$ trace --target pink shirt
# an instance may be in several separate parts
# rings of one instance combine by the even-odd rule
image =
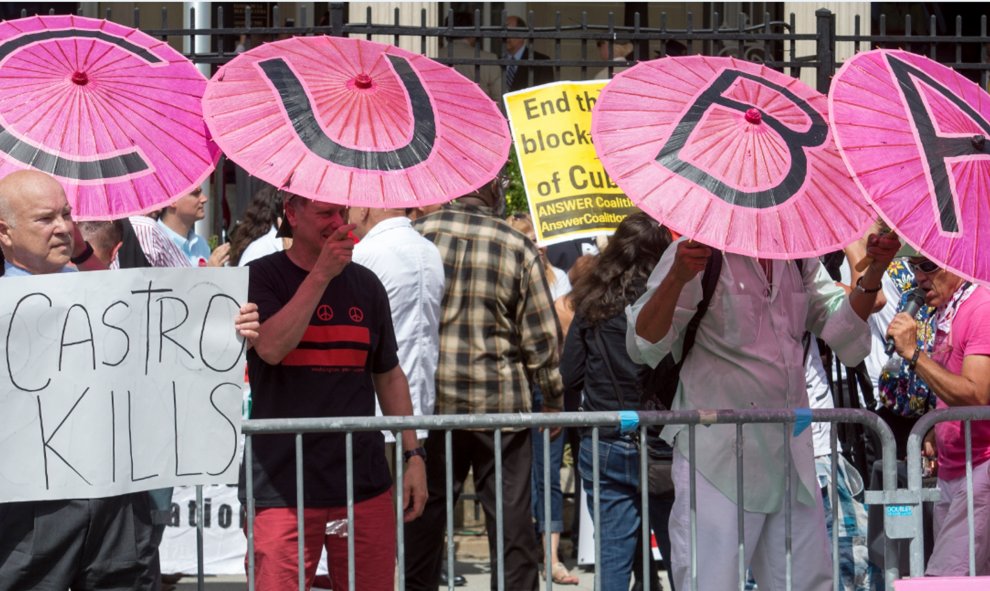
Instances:
[[[960,306],[951,324],[951,331],[948,336],[941,330],[936,333],[932,358],[956,375],[961,373],[964,357],[972,355],[990,355],[990,290],[979,286]],[[937,423],[936,428],[936,438],[938,449],[939,477],[944,480],[951,480],[966,475],[965,434],[963,423],[959,421]],[[990,459],[990,421],[973,421],[971,425],[972,441],[972,456],[974,466]],[[940,397],[937,402],[937,409],[949,407]]]

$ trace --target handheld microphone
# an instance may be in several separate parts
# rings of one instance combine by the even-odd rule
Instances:
[[[924,292],[919,288],[915,288],[909,292],[907,301],[902,311],[912,317],[916,317],[918,313],[924,305]],[[885,353],[889,356],[894,352],[895,348],[894,339],[890,336],[886,337]]]

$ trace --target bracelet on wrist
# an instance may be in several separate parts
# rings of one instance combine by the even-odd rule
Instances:
[[[426,449],[422,447],[418,447],[413,449],[403,452],[403,458],[404,462],[408,462],[412,457],[419,456],[425,461],[427,456]]]
[[[867,288],[862,285],[863,278],[861,275],[857,280],[854,289],[860,293],[869,294],[874,294],[879,292],[882,288],[882,284],[874,288]]]
[[[85,248],[80,254],[76,256],[70,257],[70,262],[75,265],[79,265],[87,261],[94,253],[93,247],[91,245],[88,241],[84,241]]]
[[[921,347],[916,347],[915,351],[912,356],[909,362],[908,366],[911,371],[915,370],[921,351]]]

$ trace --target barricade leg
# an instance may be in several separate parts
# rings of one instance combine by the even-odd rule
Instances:
[[[600,441],[596,450],[588,437],[581,444],[580,464],[582,474],[589,474],[593,469],[593,456],[598,455],[599,475],[598,490],[600,527],[595,528],[596,543],[600,548],[601,559],[596,565],[596,587],[606,591],[628,589],[639,544],[641,516],[637,493],[640,480],[639,452],[633,441],[623,440]],[[582,481],[585,493],[594,498],[595,481],[586,477]],[[649,559],[647,558],[645,580],[649,580]]]
[[[356,503],[353,508],[354,522],[352,527],[354,534],[345,540],[338,536],[326,536],[325,542],[328,558],[328,565],[333,589],[358,589],[362,591],[391,591],[395,588],[394,579],[394,568],[396,551],[395,536],[395,513],[391,491],[387,491],[378,496]],[[346,517],[348,512],[339,508],[333,508],[328,515],[327,521],[335,521]],[[349,549],[354,546],[354,579],[347,579],[351,570]]]
[[[460,440],[463,432],[431,431],[425,443],[427,454],[426,462],[428,497],[423,513],[418,519],[405,524],[404,533],[406,589],[412,591],[434,591],[438,588],[445,527],[448,534],[448,548],[451,558],[449,568],[453,569],[453,507],[461,492],[464,480],[470,467],[469,454],[463,453],[453,454],[453,439],[458,439],[459,453],[468,442]]]
[[[697,589],[739,589],[740,583],[738,550],[744,547],[742,562],[752,566],[758,581],[774,577],[778,588],[785,588],[786,558],[786,539],[785,514],[783,510],[770,515],[748,512],[743,513],[743,539],[741,545],[737,529],[738,506],[702,477],[696,477],[697,522],[698,574]],[[792,534],[793,552],[799,559],[794,574],[793,588],[810,591],[831,590],[831,559],[828,550],[823,509],[819,503],[812,507],[794,501],[792,518],[794,523],[801,524]],[[673,577],[676,588],[687,589],[691,587],[690,570],[690,494],[685,485],[691,480],[688,460],[675,450],[673,475],[676,491],[670,526]]]
[[[776,579],[769,589],[788,588],[786,564],[791,557],[786,551],[788,537],[796,566],[790,572],[792,578],[790,587],[796,591],[829,591],[833,589],[832,570],[832,557],[829,551],[823,506],[816,502],[812,507],[796,501],[796,494],[792,494],[791,521],[793,525],[791,532],[786,531],[785,516],[778,512],[767,516],[758,542],[752,551],[751,563],[755,578],[762,588],[767,580]]]
[[[538,543],[532,523],[531,500],[531,468],[532,456],[531,435],[529,430],[516,431],[495,431],[494,436],[486,433],[471,432],[479,448],[472,464],[476,491],[485,513],[492,564],[492,574],[496,577],[497,587],[508,591],[538,589],[539,583],[537,553]],[[494,446],[486,451],[484,445]]]
[[[691,473],[694,467],[680,452],[675,450],[672,471],[675,490],[674,502],[669,525],[671,548],[670,569],[677,590],[695,588],[701,591],[712,589],[734,590],[740,588],[739,559],[736,555],[742,545],[746,550],[742,562],[750,565],[752,552],[762,528],[764,515],[744,512],[744,544],[739,544],[737,528],[737,506],[699,474],[693,478],[695,487],[692,492],[689,488],[692,480]],[[697,561],[696,580],[692,578],[692,531],[696,537]],[[692,497],[701,509],[695,513],[695,519],[691,519]]]
[[[990,506],[986,503],[990,496],[990,462],[985,462],[972,468],[972,488],[969,487],[965,475],[949,481],[939,480],[940,500],[936,502],[933,513],[934,521],[935,546],[926,570],[926,575],[943,576],[987,575],[990,558],[990,546],[986,541],[990,525]],[[974,533],[973,544],[971,553],[968,531],[972,525]],[[973,502],[973,511],[969,511],[969,503]]]

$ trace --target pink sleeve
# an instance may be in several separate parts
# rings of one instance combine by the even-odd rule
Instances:
[[[957,321],[962,320],[965,327],[963,338],[964,342],[960,343],[964,348],[963,355],[990,355],[990,292],[985,291],[977,305],[973,306],[968,310],[961,307]],[[985,288],[976,288],[983,291]]]

